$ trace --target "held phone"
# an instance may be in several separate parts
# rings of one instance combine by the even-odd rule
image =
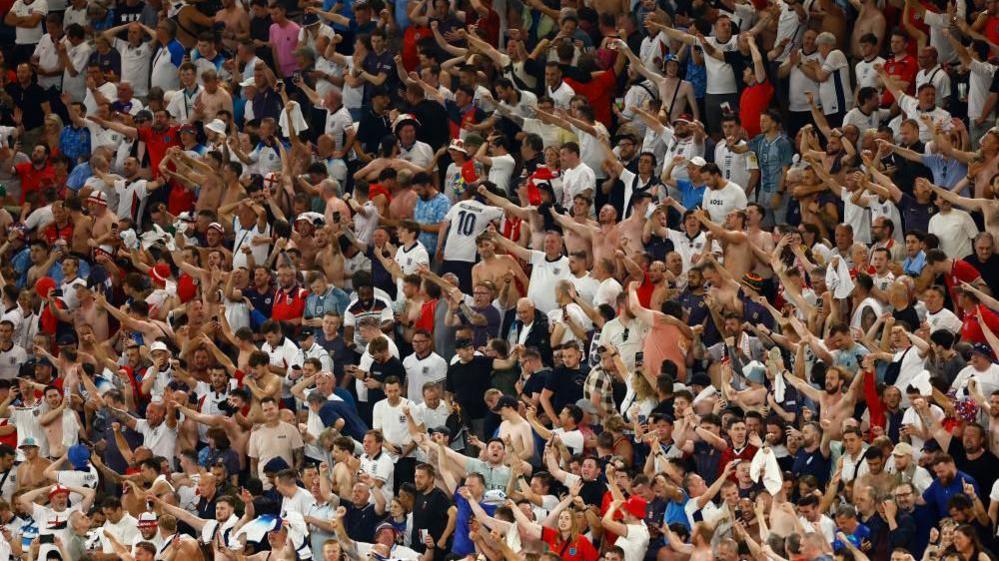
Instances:
[[[635,366],[638,367],[642,366],[644,363],[644,351],[638,351],[635,355]]]
[[[54,544],[54,534],[43,534],[38,536],[39,542],[41,544]]]

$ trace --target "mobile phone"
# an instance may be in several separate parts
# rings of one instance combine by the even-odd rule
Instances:
[[[636,367],[641,366],[644,364],[644,351],[638,351],[635,355],[635,365]]]
[[[39,542],[41,544],[50,544],[54,543],[54,534],[43,534],[38,536]]]
[[[341,214],[339,211],[335,211],[331,214],[334,222],[339,222],[341,218]]]

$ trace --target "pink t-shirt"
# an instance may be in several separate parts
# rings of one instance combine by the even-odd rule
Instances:
[[[295,72],[300,69],[293,53],[297,46],[300,27],[292,21],[286,21],[283,27],[276,23],[272,23],[269,32],[269,41],[276,51],[278,59],[277,64],[282,77],[288,78]]]

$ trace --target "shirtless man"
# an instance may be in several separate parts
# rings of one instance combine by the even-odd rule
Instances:
[[[869,33],[874,35],[879,40],[874,51],[879,51],[885,37],[887,26],[886,20],[878,5],[877,0],[853,0],[853,5],[859,8],[859,15],[853,23],[853,28],[851,34],[851,53],[854,59],[860,60],[865,58],[861,41],[862,37]]]
[[[827,370],[823,392],[789,372],[785,372],[785,380],[811,400],[820,404],[820,425],[825,433],[832,439],[838,439],[841,435],[845,420],[851,417],[863,376],[858,374],[854,376],[846,393],[842,390],[849,373],[837,366],[832,366]],[[790,320],[795,329],[810,346],[814,347],[820,343],[819,339],[805,328],[798,319],[792,316]],[[873,358],[869,360],[865,357],[864,362],[865,368],[873,367]]]
[[[723,251],[724,266],[733,279],[740,280],[753,267],[753,255],[749,247],[749,238],[744,230],[746,221],[746,211],[740,210],[734,210],[728,213],[724,227],[716,224],[709,219],[705,210],[699,209],[695,214],[711,235],[721,243]]]
[[[251,421],[259,422],[261,400],[268,396],[277,399],[281,399],[282,383],[282,378],[271,372],[269,355],[262,351],[254,351],[249,358],[250,375],[244,378],[243,385],[251,392],[252,400],[251,409],[247,417]]]
[[[608,258],[613,259],[621,238],[621,234],[617,222],[617,211],[611,204],[606,204],[600,210],[597,225],[587,219],[569,218],[552,209],[551,212],[557,223],[567,230],[566,245],[572,254],[575,250],[569,247],[569,238],[576,236],[586,241],[591,250],[588,254],[588,267],[591,267],[593,262]]]
[[[554,207],[550,207],[550,213],[557,223],[564,228],[564,242],[568,253],[585,252],[588,256],[588,267],[592,266],[594,256],[592,244],[594,233],[599,230],[599,225],[589,218],[590,214],[591,200],[584,195],[576,195],[573,200],[572,216],[568,217],[557,212]]]
[[[522,460],[528,461],[534,456],[534,440],[531,426],[519,413],[517,400],[509,396],[502,396],[493,410],[499,413],[502,419],[499,429],[499,437],[512,445],[511,450],[515,451]]]
[[[74,225],[70,244],[71,252],[79,256],[88,256],[90,252],[89,240],[93,238],[93,221],[83,213],[82,201],[76,197],[70,197],[66,202],[66,209],[69,213],[70,219]]]
[[[513,276],[519,283],[514,285],[511,297],[515,300],[524,295],[523,290],[527,287],[529,280],[519,263],[513,256],[497,254],[495,243],[487,236],[480,236],[476,241],[477,249],[481,260],[472,267],[472,278],[473,286],[485,281],[491,281],[496,287],[503,287],[507,280],[507,274],[512,272]]]
[[[644,253],[643,236],[646,220],[646,215],[652,200],[651,195],[643,193],[635,196],[632,200],[632,211],[630,216],[624,220],[618,223],[617,229],[619,233],[621,241],[627,253],[632,255],[640,253]]]
[[[98,248],[110,254],[113,248],[109,243],[117,237],[117,216],[108,210],[107,195],[101,191],[94,191],[87,197],[87,204],[91,219],[91,236],[87,241],[89,248]]]
[[[222,9],[216,12],[213,19],[217,23],[223,23],[222,41],[224,46],[232,52],[236,51],[239,41],[245,38],[249,38],[249,29],[250,17],[246,10],[242,7],[241,3],[234,0],[221,0]]]
[[[195,207],[195,211],[208,210],[216,211],[221,205],[224,191],[223,186],[227,184],[223,178],[218,168],[214,167],[214,161],[209,159],[209,163],[193,157],[179,147],[170,147],[167,151],[166,155],[159,165],[160,173],[174,178],[187,185],[201,187]],[[173,163],[175,169],[171,170],[167,165]]]
[[[19,448],[24,454],[24,461],[17,467],[16,480],[18,489],[33,489],[47,482],[47,478],[44,474],[45,469],[52,463],[47,459],[43,458],[38,454],[40,449],[38,444],[33,438],[29,437],[24,440]]]
[[[134,309],[127,313],[119,309],[108,302],[103,294],[99,293],[95,297],[97,306],[105,311],[116,319],[121,323],[123,328],[139,332],[143,335],[144,340],[149,341],[155,341],[156,339],[165,335],[172,336],[173,332],[165,322],[147,317],[143,318]]]
[[[82,426],[76,413],[73,409],[66,409],[70,404],[72,393],[68,390],[65,399],[57,388],[50,387],[45,390],[44,399],[49,409],[39,417],[39,423],[42,427],[49,445],[50,457],[59,458],[66,452],[65,442],[75,440],[64,434],[64,430],[74,430],[78,432]]]
[[[405,171],[400,174],[402,176],[395,184],[391,190],[392,198],[388,205],[389,216],[394,219],[400,220],[409,218],[413,216],[418,197],[409,184],[409,172]]]
[[[764,279],[773,278],[773,271],[769,262],[769,257],[775,246],[772,233],[762,229],[761,225],[765,217],[765,209],[757,203],[750,203],[745,211],[747,228],[746,232],[749,242],[753,248],[753,273]],[[758,254],[754,249],[758,248],[762,253]],[[768,257],[760,259],[764,256]]]

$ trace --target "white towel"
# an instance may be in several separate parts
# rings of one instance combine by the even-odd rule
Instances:
[[[763,484],[767,491],[772,495],[776,495],[782,489],[783,481],[780,468],[774,453],[769,446],[763,446],[756,454],[753,458],[750,467],[750,477],[754,483],[758,483],[762,472]]]
[[[708,386],[703,389],[694,399],[692,403],[693,407],[697,405],[701,402],[705,400],[710,398],[718,393],[718,389],[713,386]]]
[[[931,373],[927,370],[923,370],[909,382],[909,385],[918,389],[920,396],[927,397],[932,395],[932,386],[930,381]]]
[[[779,403],[784,401],[786,386],[786,382],[782,370],[778,370],[775,375],[773,388],[775,400]]]
[[[850,296],[855,286],[853,281],[850,277],[848,266],[843,258],[839,258],[836,268],[831,267],[827,269],[826,278],[826,282],[829,289],[833,291],[834,298],[839,299],[844,299]]]
[[[292,101],[293,108],[290,113],[294,127],[294,131],[296,135],[308,130],[308,125],[302,114],[300,105],[296,102]],[[289,111],[283,110],[280,115],[279,122],[282,132],[285,137],[288,137],[290,132],[288,125],[288,117]]]

